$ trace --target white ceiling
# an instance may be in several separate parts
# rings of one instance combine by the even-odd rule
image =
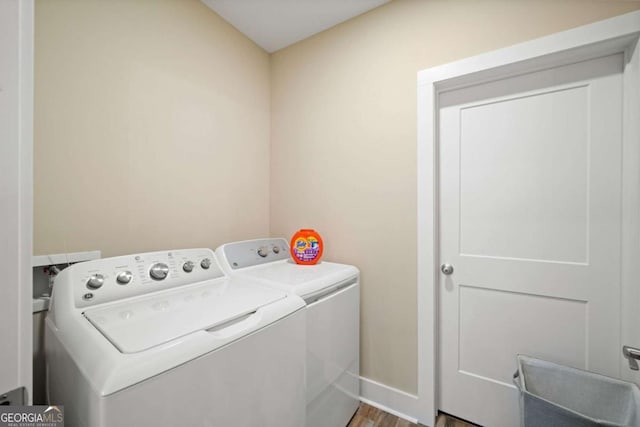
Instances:
[[[268,52],[273,52],[320,32],[390,1],[391,0],[200,0],[240,31]]]

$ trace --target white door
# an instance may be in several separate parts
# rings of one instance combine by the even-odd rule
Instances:
[[[439,305],[439,409],[487,427],[518,426],[518,395],[512,383],[516,354],[524,354],[613,376],[620,377],[620,316],[621,270],[622,54],[618,54],[447,92],[439,98],[440,260],[454,268],[450,276],[440,272]]]

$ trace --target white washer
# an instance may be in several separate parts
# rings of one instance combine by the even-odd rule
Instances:
[[[359,406],[359,270],[354,266],[322,261],[315,265],[297,265],[291,259],[287,242],[283,239],[260,239],[225,244],[216,249],[216,255],[224,270],[233,277],[263,281],[267,286],[296,294],[303,298],[307,304],[307,393],[307,427],[345,427]]]
[[[225,276],[210,249],[189,249],[116,257],[74,264],[63,271],[56,277],[50,311],[46,321],[46,343],[48,395],[49,404],[64,404],[66,425],[95,427],[138,426],[176,426],[180,425],[301,427],[305,419],[304,379],[305,371],[305,304],[298,296],[253,284],[248,280]]]

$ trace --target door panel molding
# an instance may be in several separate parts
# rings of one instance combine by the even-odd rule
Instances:
[[[636,263],[640,256],[640,197],[638,185],[640,179],[640,115],[640,11],[630,13],[520,44],[418,72],[418,143],[417,150],[418,172],[418,222],[417,227],[418,265],[417,277],[418,295],[418,421],[433,427],[438,408],[437,311],[440,260],[439,256],[438,183],[439,134],[438,127],[440,106],[452,102],[450,93],[454,90],[524,75],[534,72],[620,53],[624,53],[623,86],[623,149],[622,180],[623,184],[622,227],[622,289],[621,302],[622,314],[621,337],[626,345],[640,346],[640,332],[633,327],[640,324],[640,263]],[[624,372],[626,379],[640,382],[640,375],[629,370]]]

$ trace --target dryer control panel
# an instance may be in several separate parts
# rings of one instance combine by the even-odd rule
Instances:
[[[75,264],[61,272],[56,278],[54,284],[54,298],[63,297],[64,294],[72,294],[75,307],[80,308],[177,287],[222,277],[225,275],[219,266],[211,249],[185,249],[179,250],[146,253],[94,260]]]
[[[239,269],[285,259],[291,259],[289,252],[289,247],[285,239],[281,238],[275,238],[271,239],[260,239],[237,242],[226,244],[218,248],[217,252],[220,256],[220,250],[222,250],[222,258],[219,262],[226,262],[231,270]]]

